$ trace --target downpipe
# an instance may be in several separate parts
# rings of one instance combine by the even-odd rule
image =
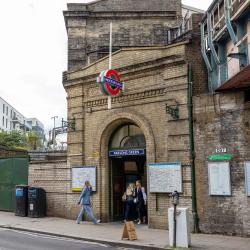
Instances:
[[[193,233],[198,233],[200,232],[199,225],[199,220],[197,210],[196,186],[195,171],[195,159],[194,142],[193,121],[193,103],[192,99],[193,95],[192,84],[192,66],[190,63],[188,66],[188,105],[189,135],[189,145],[190,157],[191,177],[191,181],[192,201],[192,211],[194,227],[193,228]]]

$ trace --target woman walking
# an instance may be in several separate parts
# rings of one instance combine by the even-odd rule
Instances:
[[[147,198],[144,187],[141,186],[141,183],[138,179],[136,182],[136,186],[134,190],[134,203],[136,204],[137,220],[137,224],[141,224],[141,219],[143,218],[145,211],[146,202]]]
[[[128,221],[130,213],[131,214],[133,214],[134,205],[133,200],[133,196],[134,184],[132,183],[130,183],[127,188],[125,193],[124,194],[123,199],[125,203],[125,209],[124,218],[124,222]]]
[[[78,205],[82,204],[82,207],[78,216],[77,219],[76,223],[79,224],[82,219],[83,213],[84,215],[85,211],[88,217],[93,223],[94,224],[100,223],[100,220],[98,220],[94,217],[93,212],[91,207],[90,196],[90,195],[92,191],[92,187],[89,181],[85,181],[85,185],[79,198]]]

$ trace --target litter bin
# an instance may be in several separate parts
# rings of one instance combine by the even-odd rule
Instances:
[[[37,218],[46,216],[46,195],[45,190],[39,187],[29,187],[28,192],[28,217]]]
[[[16,185],[15,194],[16,194],[16,198],[15,215],[18,216],[23,216],[23,217],[27,216],[28,212],[28,186],[26,185]]]

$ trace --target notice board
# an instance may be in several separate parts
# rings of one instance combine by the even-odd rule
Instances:
[[[174,191],[182,192],[182,176],[181,165],[180,161],[175,163],[162,163],[148,164],[149,182],[149,191],[152,193],[171,193]]]
[[[209,194],[212,195],[231,195],[231,186],[230,173],[230,169],[229,162],[211,162],[209,164],[208,162],[208,167],[209,187]]]
[[[75,191],[81,191],[86,181],[88,180],[92,186],[92,191],[96,191],[96,167],[94,166],[73,166],[72,169],[72,190]]]
[[[250,196],[250,160],[249,162],[245,162],[245,181],[246,195],[249,196]]]

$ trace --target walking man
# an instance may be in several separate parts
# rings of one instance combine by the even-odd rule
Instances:
[[[84,215],[85,211],[88,217],[93,223],[94,224],[100,223],[100,220],[98,220],[94,217],[93,212],[91,207],[90,196],[90,195],[92,191],[92,187],[89,181],[85,181],[85,185],[79,198],[78,205],[82,205],[79,215],[78,215],[76,223],[79,224],[82,219],[83,213]]]
[[[139,180],[136,181],[136,186],[134,190],[134,203],[136,204],[137,220],[137,224],[141,224],[141,218],[142,220],[145,214],[145,209],[147,198],[145,191],[145,188],[141,186],[141,181]]]

